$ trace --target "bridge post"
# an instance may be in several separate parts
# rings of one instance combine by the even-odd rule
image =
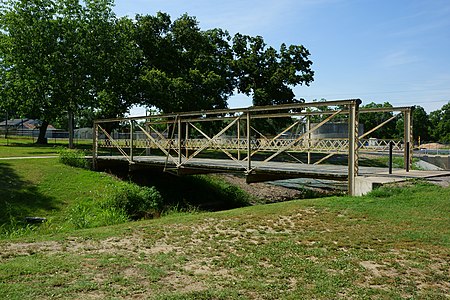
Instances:
[[[182,147],[181,143],[182,141],[182,137],[181,118],[182,117],[178,116],[178,120],[177,124],[178,128],[178,140],[177,138],[178,146],[178,162],[180,166],[182,163]]]
[[[307,156],[307,164],[311,164],[311,150],[310,152],[311,144],[311,134],[310,130],[311,128],[310,121],[310,117],[308,114],[306,121],[306,131],[308,132],[307,145],[308,149]]]
[[[248,167],[248,172],[250,172],[251,168],[251,123],[250,125],[251,118],[250,111],[247,111],[247,149]]]
[[[185,147],[186,159],[188,159],[189,155],[188,143],[189,135],[189,125],[190,124],[186,123],[186,130],[185,143]]]
[[[356,183],[356,178],[358,171],[358,153],[357,155],[358,148],[358,139],[359,135],[358,130],[358,111],[361,101],[359,99],[349,105],[348,135],[349,137],[348,162],[348,194],[352,196],[355,195],[356,189],[355,191]]]
[[[237,122],[237,157],[238,161],[242,160],[240,158],[240,117],[239,120]]]
[[[413,146],[412,143],[413,138],[412,135],[412,110],[413,109],[409,108],[405,110],[404,111],[404,166],[406,171],[409,172],[410,168],[412,164]]]
[[[134,125],[133,120],[130,120],[130,161],[133,162],[133,153],[134,139],[133,134],[134,136]]]
[[[92,164],[92,168],[95,170],[97,170],[97,166],[98,150],[98,125],[95,121],[94,123],[93,132],[93,147]]]

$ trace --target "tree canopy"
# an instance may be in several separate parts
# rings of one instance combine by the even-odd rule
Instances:
[[[2,69],[7,75],[2,77],[3,89],[8,96],[8,102],[15,107],[17,113],[42,120],[43,124],[38,141],[43,142],[47,125],[65,113],[76,113],[82,109],[91,108],[114,107],[111,116],[125,113],[132,102],[125,98],[130,89],[129,85],[123,87],[123,82],[129,82],[130,72],[124,72],[124,69],[137,65],[133,59],[136,55],[130,40],[130,33],[125,30],[131,29],[130,21],[118,20],[112,11],[113,2],[109,0],[86,0],[82,2],[75,0],[5,0],[0,13],[0,29],[2,33],[0,48]],[[113,104],[107,102],[113,100]]]
[[[300,84],[308,85],[314,80],[308,50],[301,45],[281,46],[279,51],[265,44],[263,38],[237,34],[233,37],[224,29],[201,30],[197,19],[186,14],[173,21],[168,14],[159,12],[155,15],[137,15],[135,19],[116,17],[112,10],[113,0],[4,0],[2,4],[0,14],[0,72],[2,105],[5,110],[8,105],[14,107],[17,114],[40,119],[44,122],[43,134],[48,123],[63,119],[67,113],[109,117],[121,116],[133,105],[143,105],[165,112],[189,111],[206,109],[225,108],[229,97],[238,91],[252,97],[254,105],[273,105],[296,101],[291,87]]]
[[[143,54],[141,76],[141,90],[144,96],[142,104],[149,106],[154,106],[165,112],[188,111],[206,109],[223,108],[227,107],[227,100],[234,90],[234,81],[230,68],[230,63],[232,59],[232,53],[228,42],[230,38],[228,33],[220,29],[216,29],[205,31],[200,30],[196,19],[185,14],[172,23],[169,15],[160,12],[155,16],[136,16],[136,41]]]
[[[237,33],[233,39],[233,50],[235,57],[232,66],[237,82],[237,87],[238,91],[252,97],[254,105],[274,105],[295,102],[292,86],[304,84],[309,85],[313,80],[314,73],[311,69],[312,62],[308,58],[310,54],[306,47],[294,45],[288,46],[282,44],[278,53],[274,47],[268,47],[261,36],[253,37]]]

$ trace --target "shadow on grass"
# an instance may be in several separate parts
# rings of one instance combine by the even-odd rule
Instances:
[[[8,163],[2,162],[0,164],[0,226],[6,224],[19,223],[23,222],[26,216],[36,216],[35,214],[42,210],[50,211],[58,208],[58,204],[54,198],[44,195],[38,191],[37,187],[21,178]]]

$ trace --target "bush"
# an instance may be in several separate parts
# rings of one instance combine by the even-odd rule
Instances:
[[[160,212],[163,201],[161,194],[157,191],[155,187],[141,187],[135,184],[129,183],[120,183],[112,192],[108,200],[103,203],[103,208],[114,208],[118,210],[122,210],[133,220],[158,216]]]
[[[86,160],[84,151],[80,150],[76,150],[63,148],[59,150],[59,159],[61,163],[71,166],[76,167],[87,169],[91,168],[90,167],[88,160]]]

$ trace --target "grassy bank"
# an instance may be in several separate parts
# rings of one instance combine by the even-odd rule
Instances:
[[[159,219],[53,235],[31,237],[0,242],[0,298],[15,299],[34,297],[45,298],[87,299],[98,298],[195,299],[328,299],[332,298],[355,299],[447,299],[450,292],[449,256],[450,250],[450,189],[420,184],[406,188],[383,189],[361,198],[344,197],[296,201],[245,208],[216,213],[176,214]]]
[[[239,189],[214,178],[199,176],[178,178],[170,175],[146,174],[141,186],[131,183],[127,177],[122,180],[113,175],[91,171],[62,164],[58,158],[41,158],[39,159],[24,159],[0,160],[0,238],[8,238],[22,235],[51,233],[116,224],[145,217],[150,218],[169,211],[192,210],[209,203],[226,208],[243,206],[248,204],[249,197]],[[47,222],[40,226],[31,225],[23,221],[27,217],[47,218]],[[78,158],[68,156],[72,161]],[[204,191],[199,196],[196,191]]]

